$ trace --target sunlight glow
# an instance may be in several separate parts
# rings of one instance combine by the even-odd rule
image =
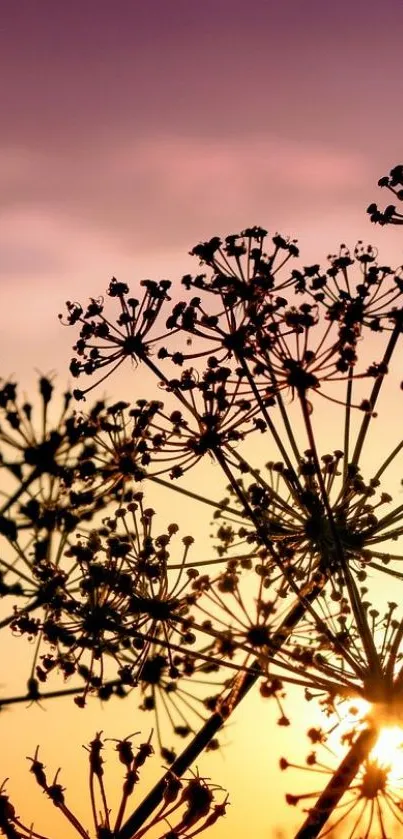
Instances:
[[[380,766],[389,769],[388,775],[391,780],[397,781],[403,779],[403,729],[396,726],[391,727],[386,727],[382,728],[377,741],[370,755],[371,759],[376,760]]]
[[[380,725],[378,738],[369,756],[370,761],[376,762],[382,769],[386,770],[389,781],[400,784],[403,780],[403,728],[400,724],[396,726],[396,715],[387,717],[383,706],[370,705],[367,701],[359,698],[344,709],[339,708],[339,723],[335,728],[336,742],[329,740],[332,750],[342,758],[345,748],[343,744],[344,738],[353,730],[358,733],[372,719]]]

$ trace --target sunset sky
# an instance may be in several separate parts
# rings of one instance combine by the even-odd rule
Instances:
[[[133,287],[142,277],[177,279],[197,266],[187,254],[196,242],[258,224],[298,239],[304,262],[322,262],[344,242],[353,247],[358,238],[378,246],[382,263],[403,263],[403,243],[399,231],[373,227],[364,212],[369,202],[390,203],[375,183],[402,159],[403,113],[402,35],[403,7],[401,0],[339,0],[333,3],[322,0],[145,0],[0,0],[0,330],[1,378],[16,377],[30,394],[36,371],[57,372],[62,388],[67,381],[72,335],[57,321],[66,301],[101,295],[113,274]],[[251,772],[260,766],[259,794],[268,797],[276,781],[276,762],[292,739],[255,728],[256,744],[243,718],[261,708],[259,697],[252,697],[229,729],[224,757],[214,757],[213,779],[230,785],[232,805],[226,822],[210,838],[241,837],[250,821]],[[41,738],[48,756],[61,723],[56,710],[22,709],[4,715],[14,759],[1,768],[0,776],[26,778],[27,730],[36,727],[29,749]],[[67,756],[71,762],[98,727],[115,736],[113,711],[97,712],[82,722],[82,713],[63,704],[68,735]],[[255,826],[255,839],[269,839],[273,826],[281,826],[282,786],[272,812],[264,811]],[[140,727],[128,714],[120,736]],[[59,766],[62,749],[48,763]],[[14,719],[20,733],[15,739],[10,727]],[[264,736],[263,755],[256,751]]]
[[[186,253],[198,240],[256,223],[298,238],[306,259],[322,260],[346,238],[352,246],[358,237],[375,241],[393,259],[387,244],[397,238],[371,226],[363,211],[371,200],[384,198],[377,193],[376,180],[399,159],[403,118],[400,106],[403,90],[400,49],[403,8],[399,0],[326,4],[319,0],[243,3],[227,0],[120,1],[90,0],[54,3],[50,0],[1,0],[0,41],[2,131],[0,158],[1,198],[0,253],[1,304],[7,313],[0,338],[4,373],[29,373],[33,360],[44,371],[67,363],[69,340],[55,319],[65,300],[80,294],[100,294],[112,273],[129,280],[145,276],[180,276],[189,267]]]

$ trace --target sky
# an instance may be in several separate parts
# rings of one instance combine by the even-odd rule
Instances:
[[[387,250],[388,233],[372,228],[363,211],[377,197],[376,181],[399,159],[402,116],[401,111],[400,32],[403,10],[399,0],[379,4],[363,2],[323,4],[320,0],[240,3],[229,0],[207,0],[199,5],[188,0],[108,3],[103,0],[55,4],[46,0],[1,0],[0,47],[2,128],[0,146],[0,290],[2,309],[7,311],[0,344],[5,374],[28,375],[32,356],[28,349],[35,342],[36,364],[43,369],[66,367],[70,340],[55,318],[66,300],[79,294],[98,295],[114,273],[128,280],[151,275],[177,277],[189,269],[188,251],[197,241],[257,224],[298,238],[305,258],[323,261],[345,238],[352,246],[358,238],[377,240]]]
[[[0,334],[1,378],[16,377],[30,393],[36,371],[57,373],[63,385],[67,380],[72,338],[56,317],[67,301],[101,295],[113,274],[132,285],[144,277],[177,279],[196,266],[187,253],[196,242],[258,224],[298,239],[305,262],[322,262],[344,242],[353,247],[360,237],[377,245],[383,263],[403,263],[403,243],[397,231],[372,227],[364,211],[370,201],[390,202],[376,187],[377,179],[401,160],[403,130],[401,52],[403,5],[399,0],[339,0],[334,4],[316,0],[249,0],[248,4],[239,0],[147,0],[116,0],[115,4],[104,0],[0,0]],[[229,830],[246,818],[250,788],[242,801],[242,779],[238,774]],[[281,817],[264,815],[255,836],[264,838]],[[269,772],[266,756],[252,757],[265,778]],[[237,757],[247,746],[249,735],[240,727]],[[220,826],[216,836],[229,835]]]

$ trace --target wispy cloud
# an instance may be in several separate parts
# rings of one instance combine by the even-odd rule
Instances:
[[[87,226],[119,240],[126,249],[162,248],[189,245],[194,238],[222,227],[223,219],[228,219],[228,224],[264,223],[268,216],[283,215],[288,206],[314,202],[321,214],[329,201],[351,194],[368,180],[368,167],[363,156],[344,150],[303,144],[275,137],[226,140],[198,139],[167,135],[140,141],[135,140],[83,151],[70,158],[68,153],[40,154],[22,148],[0,150],[0,176],[3,211],[3,240],[7,238],[6,264],[12,260],[11,252],[19,237],[16,230],[20,227],[25,239],[18,247],[17,269],[30,256],[30,238],[38,250],[36,264],[43,262],[43,245],[25,220],[27,212],[66,218],[72,226]],[[49,257],[54,247],[50,229],[48,243]]]

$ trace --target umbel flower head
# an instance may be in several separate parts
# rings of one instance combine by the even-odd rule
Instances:
[[[100,499],[87,495],[72,498],[69,488],[83,456],[87,423],[79,422],[71,405],[72,395],[68,390],[64,395],[61,408],[55,405],[53,382],[42,375],[38,383],[38,398],[29,402],[19,395],[19,387],[14,383],[8,382],[0,389],[0,459],[2,470],[2,497],[0,501],[0,535],[2,542],[0,561],[0,592],[2,596],[9,594],[24,598],[28,609],[35,602],[43,601],[44,587],[39,595],[38,588],[45,585],[46,578],[54,584],[56,575],[61,575],[66,586],[71,582],[72,565],[64,560],[65,552],[76,528],[91,519],[109,501],[106,492]]]
[[[142,669],[139,684],[141,699],[140,710],[154,715],[155,719],[156,737],[161,756],[169,766],[176,758],[176,746],[168,745],[168,729],[174,734],[176,739],[183,740],[196,733],[199,728],[220,705],[220,699],[224,690],[232,685],[233,677],[233,670],[224,668],[226,678],[222,675],[219,659],[211,648],[211,644],[206,644],[204,649],[197,649],[198,655],[194,655],[191,650],[171,650],[169,654],[165,646],[158,647],[156,642],[153,653],[149,656]],[[219,740],[215,737],[209,741],[206,750],[210,752],[219,748]],[[126,665],[130,666],[132,655],[128,650]]]
[[[293,578],[304,581],[314,572],[327,567],[329,574],[329,585],[336,597],[344,584],[340,572],[340,562],[335,546],[335,534],[346,561],[362,583],[371,568],[399,578],[400,555],[390,550],[390,539],[397,541],[403,533],[402,511],[400,503],[393,505],[392,496],[383,490],[380,480],[384,463],[370,480],[365,481],[358,466],[345,464],[342,450],[320,456],[320,481],[312,450],[306,450],[301,457],[297,476],[298,485],[289,469],[281,461],[267,463],[265,468],[256,473],[256,480],[248,484],[244,481],[239,484],[245,497],[245,507],[230,487],[228,497],[215,517],[219,523],[216,535],[216,548],[219,554],[230,559],[232,555],[249,557],[264,549],[267,540],[272,541],[282,565],[292,570]],[[261,526],[259,533],[245,514],[246,503],[252,509]],[[272,562],[270,576],[273,582],[276,563]],[[231,503],[231,513],[225,511],[225,503]]]
[[[337,835],[358,839],[373,837],[385,839],[390,836],[398,836],[403,826],[403,803],[401,770],[397,771],[382,755],[382,740],[383,736],[382,731],[377,740],[374,733],[373,747],[366,758],[362,761],[352,782],[341,796],[333,811],[332,818],[324,828],[314,834],[321,837]],[[282,757],[279,765],[282,771],[296,769],[307,778],[316,776],[317,781],[331,785],[336,773],[339,757],[328,741],[328,736],[323,730],[312,728],[307,732],[311,745],[311,749],[306,758],[305,764],[299,764]],[[286,802],[292,806],[302,805],[308,815],[305,825],[309,836],[309,829],[322,814],[320,801],[326,802],[321,788],[306,792],[286,794]],[[348,744],[355,744],[358,739],[358,731],[350,728],[341,737],[342,750]],[[335,786],[335,795],[339,794]],[[344,785],[341,777],[340,786]]]
[[[192,248],[191,255],[198,257],[201,266],[207,266],[211,271],[210,275],[200,274],[194,277],[186,275],[181,282],[188,289],[193,288],[213,294],[228,313],[235,310],[239,303],[243,309],[252,301],[261,299],[270,292],[280,292],[294,284],[289,273],[284,277],[281,273],[284,266],[292,259],[298,257],[299,253],[296,241],[285,238],[277,234],[269,241],[267,231],[260,227],[256,226],[245,229],[240,233],[226,235],[224,242],[218,237],[214,237],[208,241],[200,243]]]
[[[250,434],[258,429],[262,432],[266,429],[264,420],[258,416],[259,408],[245,395],[242,380],[236,376],[232,377],[230,368],[212,364],[200,375],[193,369],[185,370],[179,379],[171,380],[168,390],[173,390],[184,394],[186,410],[175,410],[171,412],[160,410],[151,423],[154,434],[150,448],[150,465],[161,464],[162,468],[170,466],[170,478],[178,478],[207,454],[217,459],[224,455],[232,462],[233,448]]]
[[[293,271],[300,285],[313,301],[326,309],[326,318],[339,324],[339,339],[342,345],[355,346],[365,327],[377,332],[389,327],[389,319],[393,319],[394,307],[403,292],[402,267],[394,271],[389,266],[377,264],[377,250],[371,245],[364,246],[363,241],[358,241],[354,249],[353,256],[345,244],[340,245],[339,252],[328,256],[330,267],[325,271],[317,264],[306,267],[301,271]]]
[[[277,646],[281,645],[283,638],[283,618],[288,614],[289,602],[285,607],[283,599],[271,586],[270,560],[265,552],[261,551],[255,562],[245,557],[230,560],[223,571],[213,578],[202,574],[193,581],[192,588],[199,594],[191,611],[204,633],[211,634],[211,643],[206,649],[213,661],[221,665],[221,670],[233,668],[236,674],[234,690],[237,682],[247,671],[266,678],[260,692],[267,698],[272,696],[276,701],[280,712],[279,725],[289,725],[281,701],[284,695],[281,678],[267,678],[267,658],[271,659]],[[223,696],[221,705],[224,709],[228,697]]]
[[[70,373],[77,378],[83,373],[89,375],[97,371],[103,374],[96,384],[106,379],[129,357],[136,363],[140,361],[152,364],[148,357],[153,344],[160,338],[155,333],[154,327],[164,302],[169,300],[168,291],[171,282],[164,280],[159,281],[144,280],[140,283],[145,290],[141,300],[129,296],[129,287],[113,277],[107,291],[108,296],[114,298],[119,302],[120,313],[114,324],[104,314],[104,303],[103,298],[91,300],[85,311],[79,303],[67,301],[67,325],[81,324],[80,336],[74,348],[77,355],[70,364]],[[76,399],[83,398],[94,385],[84,391],[74,390]],[[63,321],[63,316],[58,316]]]
[[[38,747],[33,758],[28,758],[31,764],[30,770],[40,788],[69,824],[75,833],[83,839],[115,839],[124,825],[124,820],[139,782],[142,768],[154,753],[150,738],[136,746],[133,740],[134,735],[115,741],[115,749],[124,774],[120,801],[116,812],[109,806],[103,756],[106,740],[102,738],[102,732],[98,732],[86,748],[88,753],[89,769],[90,806],[92,822],[92,828],[90,834],[66,801],[66,791],[59,779],[60,769],[56,772],[53,781],[49,782],[44,764],[39,758]],[[162,804],[156,816],[150,819],[148,824],[131,833],[132,839],[139,839],[148,835],[162,839],[190,839],[212,826],[224,815],[229,797],[224,795],[222,789],[195,774],[186,780],[181,780],[168,771],[164,778],[164,791]],[[36,832],[21,820],[7,794],[4,782],[0,789],[0,829],[7,839],[48,839],[46,834]],[[221,799],[217,802],[217,792]]]
[[[85,443],[74,476],[70,492],[70,499],[73,505],[83,497],[96,498],[110,495],[121,500],[127,489],[133,489],[133,484],[154,473],[148,467],[150,463],[150,452],[154,450],[153,438],[154,434],[152,423],[162,407],[162,403],[155,401],[138,400],[134,408],[130,408],[129,403],[122,401],[106,406],[104,402],[98,402],[87,416],[81,418],[85,429]]]
[[[306,699],[320,698],[323,705],[333,714],[338,702],[347,698],[363,700],[371,705],[371,717],[377,724],[400,725],[403,719],[402,638],[403,621],[395,616],[397,605],[391,601],[384,613],[379,613],[365,597],[366,591],[356,589],[355,594],[359,604],[350,605],[347,598],[342,598],[339,603],[334,605],[327,599],[325,589],[308,616],[301,620],[295,630],[282,645],[276,656],[270,655],[270,647],[266,653],[266,663],[261,658],[261,668],[271,676],[278,675],[286,683],[293,683],[305,688]]]
[[[377,204],[373,203],[368,207],[367,211],[372,221],[383,225],[390,224],[399,225],[403,224],[403,213],[399,212],[394,204],[389,205],[382,211],[379,210]],[[388,189],[398,201],[403,201],[403,164],[398,164],[391,169],[388,176],[383,176],[378,182],[378,186]]]
[[[0,627],[8,632],[18,615],[19,630],[31,637],[37,636],[38,645],[34,657],[33,667],[28,679],[30,696],[36,697],[35,664],[42,636],[39,630],[51,602],[54,611],[64,603],[77,597],[80,590],[80,570],[75,559],[67,556],[69,548],[76,543],[76,531],[86,526],[110,499],[105,495],[100,498],[83,497],[73,503],[69,494],[69,486],[83,453],[85,424],[78,421],[72,403],[72,395],[68,390],[57,403],[57,392],[51,377],[39,376],[38,393],[27,400],[15,382],[3,382],[0,391],[0,459],[2,474],[2,490],[0,503],[0,594],[2,609]]]
[[[264,319],[251,344],[249,380],[252,391],[262,393],[266,399],[273,399],[281,392],[292,399],[296,396],[306,401],[315,392],[333,401],[331,390],[323,392],[323,388],[334,383],[345,382],[347,373],[351,378],[376,377],[383,371],[376,365],[353,373],[359,361],[356,350],[356,337],[351,333],[349,341],[346,334],[341,338],[341,330],[336,322],[327,318],[323,319],[323,313],[317,304],[305,302],[297,306],[288,306],[274,321],[270,316],[270,323]]]
[[[62,519],[69,520],[69,508],[73,517],[84,518],[83,505],[73,513],[67,491],[83,454],[85,440],[91,430],[87,423],[77,416],[76,411],[71,405],[72,394],[69,390],[63,394],[62,408],[55,406],[54,385],[48,377],[40,376],[38,384],[39,398],[29,402],[19,395],[18,384],[8,382],[0,389],[0,460],[4,478],[2,492],[3,500],[0,506],[0,533],[10,539],[15,536],[19,527],[26,529],[34,523],[38,528],[53,526]],[[98,507],[87,502],[84,516],[89,520]]]
[[[155,533],[154,511],[143,503],[143,494],[138,492],[126,507],[119,508],[114,516],[106,519],[102,529],[79,537],[66,553],[74,560],[76,588],[50,585],[43,586],[42,599],[43,617],[33,617],[24,609],[16,610],[10,626],[15,633],[37,639],[35,676],[41,682],[45,682],[52,671],[60,669],[66,678],[77,673],[84,681],[83,695],[74,701],[83,706],[87,692],[101,692],[110,670],[107,662],[114,663],[123,684],[132,688],[144,679],[147,684],[159,682],[151,678],[152,662],[164,650],[164,671],[168,672],[172,682],[181,676],[183,667],[188,669],[186,656],[178,658],[177,653],[189,649],[191,655],[196,638],[189,628],[189,593],[190,582],[199,572],[186,561],[193,538],[184,536],[176,562],[172,562],[170,552],[178,527],[172,523],[165,531]],[[50,646],[49,651],[40,652],[40,648]]]
[[[284,299],[278,296],[278,292],[288,289],[298,289],[298,285],[288,270],[282,271],[290,259],[296,258],[299,252],[294,241],[290,241],[277,234],[272,239],[270,245],[271,253],[265,253],[267,232],[257,226],[235,234],[228,235],[223,242],[219,237],[213,237],[210,241],[197,244],[190,253],[198,258],[201,266],[206,266],[211,269],[211,274],[184,275],[181,283],[188,292],[195,291],[198,295],[177,303],[166,323],[168,329],[181,331],[188,334],[187,350],[170,352],[161,347],[159,358],[171,357],[175,364],[182,365],[186,360],[205,357],[214,354],[221,361],[247,352],[246,340],[251,331],[255,315],[269,299],[270,310],[274,312],[284,304]]]
[[[82,446],[81,431],[76,425],[74,410],[70,408],[72,395],[69,391],[64,394],[62,409],[57,408],[56,419],[54,415],[55,410],[53,400],[54,385],[48,377],[41,376],[38,383],[39,397],[37,403],[31,403],[20,397],[16,383],[8,382],[0,389],[0,455],[3,472],[6,476],[2,492],[3,498],[0,508],[0,533],[8,538],[16,535],[19,521],[26,527],[23,505],[34,500],[44,516],[46,511],[62,503],[63,481],[68,479],[71,467],[75,464]]]

